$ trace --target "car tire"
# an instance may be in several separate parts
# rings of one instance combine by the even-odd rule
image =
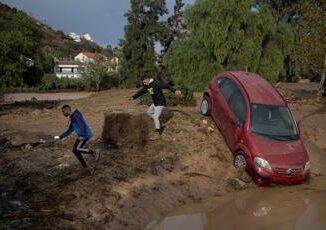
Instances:
[[[238,171],[242,172],[246,171],[248,165],[246,157],[243,152],[244,151],[238,151],[234,156],[234,166]]]
[[[210,111],[211,107],[210,99],[209,97],[205,95],[201,103],[200,108],[201,114],[205,116],[209,116],[210,115]]]

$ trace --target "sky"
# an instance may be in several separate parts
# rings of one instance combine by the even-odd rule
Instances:
[[[123,15],[129,10],[129,0],[0,0],[0,2],[24,11],[35,18],[57,30],[63,30],[65,33],[74,32],[78,34],[87,33],[91,34],[95,42],[105,47],[109,44],[115,46],[118,44],[119,38],[123,38],[124,34],[124,27],[126,23],[126,19]],[[172,13],[175,0],[167,0],[167,5]],[[185,4],[191,4],[195,2],[195,0],[184,0]]]

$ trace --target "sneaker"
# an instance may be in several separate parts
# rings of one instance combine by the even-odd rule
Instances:
[[[159,132],[155,132],[149,139],[149,140],[154,141],[158,140],[159,138],[160,140],[161,134],[160,136]]]
[[[160,135],[162,135],[165,129],[165,126],[162,126],[159,131],[158,131]]]

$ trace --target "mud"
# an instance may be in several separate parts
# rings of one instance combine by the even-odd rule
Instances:
[[[144,114],[134,115],[123,113],[117,113],[113,114],[109,113],[105,115],[104,124],[102,135],[102,139],[107,143],[119,148],[127,148],[131,149],[136,148],[143,148],[147,143],[150,130],[150,121],[148,117]]]
[[[129,149],[144,149],[144,148],[149,140],[149,137],[154,134],[153,122],[151,118],[147,115],[143,113],[138,114],[118,113],[113,113],[109,112],[105,115],[102,136],[103,141],[113,146],[113,147]],[[164,109],[160,119],[163,126],[173,117],[173,112],[167,109]]]
[[[70,150],[75,140],[74,136],[60,142],[52,142],[50,138],[66,129],[68,122],[62,116],[60,109],[61,103],[51,109],[36,112],[32,109],[21,113],[17,110],[0,117],[0,130],[4,141],[8,139],[12,140],[11,134],[20,138],[22,145],[12,148],[3,148],[0,153],[0,194],[8,194],[1,199],[0,229],[11,229],[23,228],[50,229],[142,229],[152,222],[187,204],[202,203],[211,197],[218,197],[223,201],[217,201],[215,206],[221,209],[220,203],[229,201],[229,194],[238,194],[232,183],[237,177],[246,183],[246,191],[254,191],[260,194],[261,188],[255,189],[256,185],[246,178],[239,177],[232,165],[232,156],[211,119],[200,116],[197,107],[181,107],[173,108],[173,116],[166,121],[164,134],[156,142],[150,141],[140,149],[119,142],[116,136],[131,135],[138,140],[133,144],[138,147],[150,133],[142,135],[138,132],[141,124],[147,124],[149,130],[154,130],[154,123],[144,115],[138,115],[145,112],[147,107],[128,101],[128,97],[133,94],[135,90],[110,90],[80,100],[67,102],[74,108],[78,108],[91,126],[94,134],[89,144],[101,154],[100,162],[95,162],[93,158],[86,156],[86,161],[95,168],[91,170],[83,170]],[[313,100],[291,104],[295,117],[302,119],[301,130],[307,146],[312,164],[312,183],[305,184],[301,187],[293,186],[293,193],[297,189],[298,196],[314,189],[321,194],[326,188],[325,183],[315,181],[323,179],[326,174],[325,145],[326,130],[325,115],[322,104],[316,104]],[[114,148],[110,143],[102,140],[103,127],[113,134],[111,138],[122,148]],[[227,219],[233,219],[232,212],[226,210],[226,214],[220,224]],[[10,201],[20,201],[22,206],[10,207]],[[274,193],[283,191],[286,187],[278,186],[273,189]],[[40,144],[33,144],[40,137],[46,141]],[[196,94],[197,102],[201,99],[202,94]],[[106,123],[104,114],[109,114],[108,123]],[[124,130],[130,123],[133,129]],[[279,196],[271,200],[275,203]],[[290,197],[286,192],[283,197]]]

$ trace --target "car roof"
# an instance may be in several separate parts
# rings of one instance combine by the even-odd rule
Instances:
[[[248,96],[250,103],[272,105],[283,106],[287,105],[287,104],[274,86],[272,85],[263,78],[257,74],[248,72],[235,71],[237,72],[228,72],[229,75],[231,75],[238,80],[238,82],[242,85]]]

